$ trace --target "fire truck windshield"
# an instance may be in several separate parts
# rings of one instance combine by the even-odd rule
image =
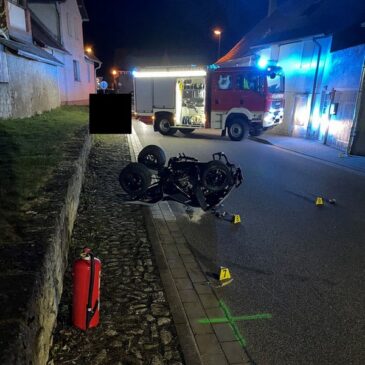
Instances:
[[[284,93],[284,77],[278,73],[271,73],[266,76],[267,82],[268,92],[272,94],[279,93]]]

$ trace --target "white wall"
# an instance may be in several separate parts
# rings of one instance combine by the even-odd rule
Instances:
[[[269,132],[276,134],[305,136],[309,118],[309,111],[312,94],[319,47],[315,43],[313,40],[307,40],[280,45],[276,45],[262,50],[258,54],[278,62],[278,65],[282,67],[285,75],[285,105],[283,123]],[[327,37],[318,40],[322,48],[319,68],[317,85],[321,85],[321,81],[331,41],[331,37]],[[309,102],[305,103],[306,107],[295,109],[295,100],[304,100],[306,97]],[[320,96],[321,90],[317,88],[316,97]],[[293,120],[298,121],[298,125],[294,125]]]
[[[61,22],[61,35],[63,44],[65,48],[72,55],[63,54],[62,56],[58,53],[54,55],[65,65],[60,71],[59,81],[61,90],[61,99],[62,103],[68,103],[83,104],[88,103],[90,93],[95,93],[96,90],[94,65],[90,65],[91,78],[89,83],[88,78],[87,63],[85,60],[82,26],[82,20],[76,0],[67,0],[66,2],[60,3],[59,7]],[[81,81],[75,81],[74,77],[73,60],[79,61],[80,66],[80,75]]]
[[[58,85],[58,72],[57,67],[43,63],[26,59],[6,52],[6,54],[9,76],[9,82],[0,83],[0,118],[18,118],[29,117],[37,113],[40,113],[60,106],[60,95]]]

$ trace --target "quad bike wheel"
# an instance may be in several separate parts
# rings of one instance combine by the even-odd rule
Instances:
[[[151,173],[146,166],[141,163],[130,163],[122,170],[119,176],[119,182],[121,186],[128,194],[136,196],[141,195],[146,192],[151,183]]]
[[[158,170],[165,166],[166,160],[166,156],[164,152],[159,146],[155,145],[148,145],[142,149],[138,156],[138,162],[144,165],[148,168],[154,170]]]
[[[217,192],[222,190],[228,185],[232,183],[232,178],[230,169],[221,161],[215,160],[208,163],[202,172],[201,180],[204,187],[211,191]]]

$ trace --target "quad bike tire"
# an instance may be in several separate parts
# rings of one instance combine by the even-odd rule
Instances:
[[[144,165],[148,168],[154,170],[158,170],[164,167],[164,166],[166,162],[166,157],[165,153],[162,148],[156,145],[148,145],[142,149],[138,156],[138,162]]]
[[[223,190],[228,185],[232,184],[232,178],[230,170],[223,161],[215,160],[208,163],[203,170],[201,175],[201,179],[202,185],[206,188],[211,191],[216,192]]]
[[[150,171],[144,164],[140,163],[129,163],[120,173],[119,178],[119,182],[122,188],[130,195],[137,196],[141,195],[146,192],[151,183],[152,179],[152,175]]]

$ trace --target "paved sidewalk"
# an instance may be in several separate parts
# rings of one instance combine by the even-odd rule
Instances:
[[[365,157],[348,155],[345,153],[332,147],[327,146],[320,142],[307,139],[287,136],[283,136],[264,134],[261,136],[256,138],[254,137],[250,139],[264,143],[271,144],[276,147],[283,149],[309,157],[321,160],[325,162],[356,171],[356,172],[365,173]]]

